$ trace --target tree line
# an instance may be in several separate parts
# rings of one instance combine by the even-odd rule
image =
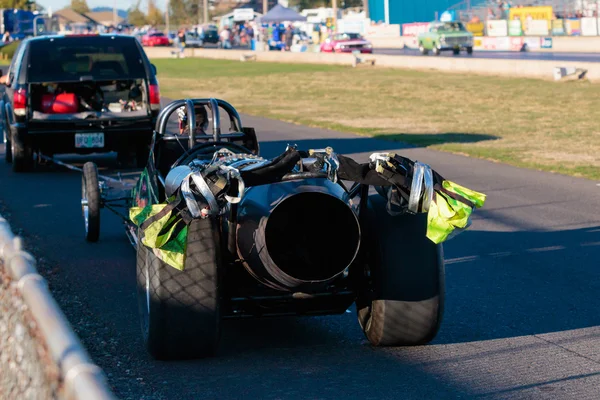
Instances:
[[[186,25],[199,23],[202,19],[204,14],[203,5],[203,0],[169,0],[169,15],[170,23],[174,25]],[[156,4],[156,0],[147,0],[147,12],[142,11],[141,6],[142,0],[138,0],[128,11],[128,22],[133,25],[137,26],[152,25],[157,26],[165,24],[165,13],[158,8]],[[299,7],[299,9],[325,7],[331,7],[333,0],[290,0],[289,5],[292,7]],[[209,0],[210,4],[215,7],[214,15],[220,15],[225,13],[238,4],[227,0]],[[71,8],[75,11],[81,13],[86,13],[90,11],[88,6],[86,0],[71,0]],[[362,6],[365,0],[337,0],[338,8],[357,7]],[[28,0],[0,0],[0,4],[7,2],[25,2]],[[262,6],[262,0],[254,1]],[[277,2],[269,1],[269,7]]]

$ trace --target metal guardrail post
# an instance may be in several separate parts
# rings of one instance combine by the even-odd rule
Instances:
[[[68,321],[51,294],[44,278],[37,273],[34,257],[23,250],[20,238],[14,236],[7,221],[0,215],[0,258],[12,279],[16,282],[18,290],[23,298],[38,326],[49,350],[53,360],[59,368],[64,387],[65,399],[70,400],[112,400],[116,398],[109,388],[103,372],[98,366],[94,364],[72,329]]]

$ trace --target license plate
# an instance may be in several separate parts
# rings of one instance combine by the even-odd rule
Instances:
[[[75,136],[75,148],[104,148],[104,133],[76,133]]]

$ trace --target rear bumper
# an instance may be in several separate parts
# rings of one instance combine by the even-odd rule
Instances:
[[[92,130],[86,129],[71,130],[47,129],[34,129],[23,124],[16,124],[12,126],[12,131],[18,135],[24,142],[35,150],[48,154],[54,154],[77,153],[82,154],[97,153],[126,150],[132,150],[144,145],[148,145],[151,140],[153,132],[153,127],[149,123],[145,126],[136,126],[135,128],[113,129],[96,129]],[[75,148],[75,137],[76,133],[104,133],[104,146],[100,148]]]

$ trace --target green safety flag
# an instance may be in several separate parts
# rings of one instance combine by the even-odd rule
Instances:
[[[428,223],[426,236],[436,244],[442,243],[457,233],[467,228],[469,224],[469,220],[474,208],[482,208],[486,199],[486,195],[469,189],[450,181],[446,180],[442,182],[442,187],[448,191],[456,194],[468,200],[473,203],[474,207],[468,205],[449,196],[441,191],[436,191],[434,201],[432,201],[429,208],[427,221]]]
[[[151,204],[144,207],[131,207],[129,211],[130,220],[137,226],[143,228],[140,239],[141,243],[138,245],[144,245],[153,249],[155,254],[164,262],[180,271],[184,269],[188,227],[177,213],[173,213],[174,209],[166,203],[161,204]],[[143,224],[149,220],[150,224]]]

